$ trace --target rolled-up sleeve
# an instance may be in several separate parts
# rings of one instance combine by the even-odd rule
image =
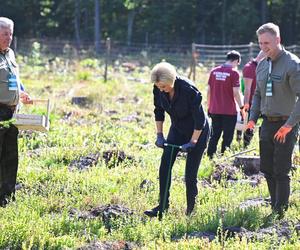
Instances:
[[[197,130],[202,130],[205,125],[206,120],[203,108],[201,104],[202,100],[202,96],[200,92],[193,90],[191,91],[190,92],[189,99],[189,103],[191,110],[192,115],[194,122],[194,129]]]
[[[155,121],[164,121],[165,117],[165,112],[161,105],[160,94],[160,92],[158,88],[154,85],[153,89],[154,105],[154,109]]]

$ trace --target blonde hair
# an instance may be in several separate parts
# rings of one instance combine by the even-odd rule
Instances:
[[[258,28],[256,32],[257,36],[268,32],[269,33],[277,37],[280,37],[280,31],[279,26],[273,23],[268,23],[264,24]]]
[[[175,81],[177,74],[174,66],[169,63],[165,62],[161,62],[161,63],[156,64],[153,68],[151,72],[151,81],[152,83],[156,83],[160,82],[164,84],[168,84],[172,83],[172,85]]]

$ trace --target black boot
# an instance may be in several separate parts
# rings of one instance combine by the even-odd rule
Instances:
[[[169,206],[166,206],[165,210],[164,211],[160,211],[160,205],[157,206],[149,210],[144,211],[144,214],[152,218],[153,217],[157,217],[158,215],[161,219],[162,216],[162,213],[166,211],[167,211]]]
[[[6,206],[9,202],[7,198],[1,198],[0,201],[0,207],[6,207]]]
[[[277,181],[276,184],[276,201],[273,211],[278,214],[279,218],[283,218],[284,216],[284,214],[288,208],[288,203],[290,192],[290,182],[288,181]]]
[[[194,207],[187,207],[185,214],[186,216],[190,216],[192,213],[194,209]]]
[[[271,208],[273,209],[275,208],[276,198],[276,184],[274,180],[272,179],[266,179],[269,192],[271,200]]]
[[[189,195],[187,192],[187,208],[185,214],[188,216],[190,216],[192,213],[194,209],[196,200],[196,196],[194,195]]]
[[[159,205],[157,206],[152,209],[144,211],[144,214],[150,217],[157,217],[160,210],[160,206]]]

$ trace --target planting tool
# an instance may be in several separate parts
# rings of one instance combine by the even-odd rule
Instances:
[[[171,152],[169,164],[167,177],[165,189],[163,194],[163,198],[162,205],[160,208],[159,215],[159,220],[163,219],[162,218],[162,214],[165,209],[166,205],[167,194],[167,190],[169,185],[169,180],[171,173],[171,168],[172,160],[175,148],[179,149],[183,149],[182,148],[181,146],[168,143],[164,143],[164,147],[171,147]]]

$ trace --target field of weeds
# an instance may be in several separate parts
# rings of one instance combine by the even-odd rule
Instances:
[[[299,153],[295,151],[294,163],[296,167],[293,173],[290,206],[285,218],[279,221],[266,220],[271,211],[266,183],[260,172],[246,175],[243,169],[233,166],[232,155],[242,150],[238,142],[234,141],[231,151],[211,162],[206,155],[202,161],[198,176],[199,193],[195,212],[189,217],[185,216],[186,203],[185,196],[184,171],[185,155],[179,156],[172,171],[171,202],[169,210],[162,220],[145,218],[143,211],[157,205],[158,193],[158,172],[161,150],[154,145],[155,137],[155,128],[152,99],[152,86],[149,82],[149,67],[124,68],[120,66],[108,68],[108,82],[103,81],[104,68],[102,62],[95,59],[69,61],[59,58],[46,62],[35,63],[24,57],[19,57],[22,80],[33,98],[51,98],[51,127],[48,133],[21,131],[19,138],[19,170],[18,174],[16,200],[4,208],[0,208],[0,249],[256,249],[300,249],[300,182]],[[207,71],[204,69],[198,72],[196,84],[203,94],[205,106]],[[30,107],[22,106],[21,113],[42,113],[46,111],[41,104]],[[254,150],[247,154],[258,155],[258,139],[256,134],[249,148]],[[188,74],[184,69],[178,69],[183,74]]]

